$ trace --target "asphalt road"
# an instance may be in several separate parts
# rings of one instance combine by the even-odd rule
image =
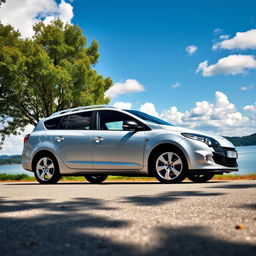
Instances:
[[[141,255],[208,255],[255,255],[256,249],[256,180],[253,181],[214,181],[204,184],[185,183],[172,185],[164,185],[157,182],[105,183],[101,185],[94,185],[86,183],[60,183],[56,185],[40,185],[36,183],[0,183],[0,255],[7,255]]]

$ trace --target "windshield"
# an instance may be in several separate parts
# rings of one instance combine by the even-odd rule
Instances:
[[[148,122],[150,122],[156,124],[166,125],[173,126],[173,125],[165,121],[158,118],[145,113],[140,111],[134,110],[124,110],[126,111],[133,114],[134,115],[135,115],[140,118]]]

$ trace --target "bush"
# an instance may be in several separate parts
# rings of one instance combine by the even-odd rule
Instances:
[[[13,180],[35,180],[34,177],[32,177],[26,174],[12,174],[0,173],[0,181]]]

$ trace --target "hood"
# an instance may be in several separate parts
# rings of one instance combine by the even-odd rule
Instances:
[[[218,135],[215,135],[201,131],[191,129],[180,127],[175,126],[159,125],[162,129],[167,130],[168,130],[179,133],[191,133],[205,136],[210,137],[214,139],[223,147],[235,148],[234,147],[234,145],[229,141],[223,137]]]

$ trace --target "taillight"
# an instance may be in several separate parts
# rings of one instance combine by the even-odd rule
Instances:
[[[29,140],[30,134],[26,134],[28,135],[25,135],[24,140],[24,144]]]

